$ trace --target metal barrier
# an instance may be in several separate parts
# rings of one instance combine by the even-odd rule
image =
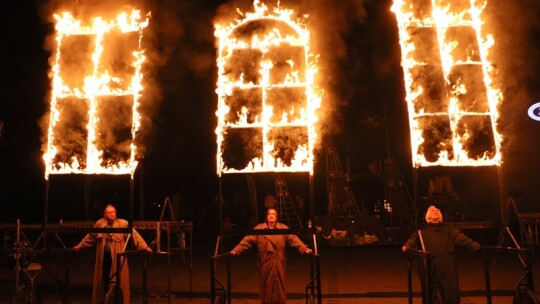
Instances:
[[[407,256],[407,265],[408,273],[407,271],[408,283],[408,303],[411,304],[413,303],[412,280],[412,265],[414,264],[414,260],[421,260],[423,264],[425,271],[424,275],[420,277],[422,287],[421,291],[426,300],[426,304],[431,304],[432,302],[433,291],[432,288],[431,267],[431,263],[430,259],[431,255],[429,252],[425,252],[420,250],[410,249],[410,248],[406,250]]]
[[[149,253],[144,250],[134,250],[132,251],[126,251],[122,253],[118,253],[116,256],[116,272],[114,276],[116,280],[115,283],[115,303],[119,304],[123,303],[121,295],[121,275],[122,267],[125,267],[123,262],[128,256],[139,255],[143,254],[144,259],[143,261],[142,284],[142,298],[143,304],[148,304],[147,283],[147,273],[148,261]],[[112,279],[110,283],[113,283]],[[170,302],[170,296],[169,299]]]
[[[62,237],[69,234],[90,233],[129,233],[133,230],[129,228],[94,228],[95,222],[85,221],[61,221],[57,224],[47,224],[46,230],[42,224],[24,223],[23,225],[18,219],[15,224],[7,223],[0,223],[0,231],[4,231],[4,243],[3,245],[5,252],[8,247],[8,242],[11,238],[8,233],[13,233],[15,236],[14,243],[16,244],[10,247],[24,246],[36,251],[42,250],[49,251],[54,247],[67,248]],[[134,221],[133,227],[140,232],[147,231],[154,234],[151,243],[155,248],[156,254],[162,254],[167,256],[167,283],[169,302],[170,304],[171,290],[171,266],[173,253],[180,253],[185,264],[186,260],[185,253],[189,255],[187,260],[189,269],[189,291],[190,299],[192,298],[193,278],[193,222],[181,220],[179,221]],[[173,234],[179,237],[177,247],[173,243]],[[46,240],[48,234],[53,238]],[[165,243],[161,238],[165,238]]]
[[[211,271],[210,275],[211,285],[211,292],[210,296],[212,304],[225,303],[231,303],[231,295],[232,291],[231,282],[231,265],[230,261],[231,253],[225,253],[220,255],[215,255],[211,257],[211,263],[210,267]],[[219,260],[224,260],[226,267],[226,287],[218,281],[215,274],[217,266]]]
[[[211,289],[210,294],[210,300],[211,304],[231,304],[232,290],[231,278],[232,274],[231,269],[231,264],[230,260],[232,255],[228,252],[221,254],[217,254],[220,242],[220,238],[218,235],[214,255],[210,259],[210,285]],[[314,247],[313,252],[310,256],[310,274],[311,278],[305,288],[306,303],[322,303],[320,265],[320,257],[318,254],[316,239],[316,235],[313,234]],[[247,234],[258,235],[266,235],[270,234],[275,235],[284,235],[291,234],[291,230],[287,229],[274,229],[270,230],[266,229],[262,230],[252,230]],[[217,278],[216,275],[217,266],[219,261],[224,261],[226,268],[226,282],[224,286]]]
[[[534,281],[532,267],[532,252],[528,249],[494,246],[487,246],[483,247],[484,255],[484,270],[487,304],[491,304],[492,302],[491,282],[490,275],[490,267],[494,261],[494,257],[499,253],[505,253],[515,255],[519,258],[524,271],[524,273],[520,280],[516,285],[517,288],[513,303],[518,304],[538,303],[534,295]]]
[[[15,284],[15,292],[10,302],[17,303],[35,303],[36,297],[39,297],[39,293],[36,288],[35,284],[35,280],[43,271],[47,273],[53,278],[57,285],[63,285],[63,288],[62,303],[69,303],[69,268],[70,258],[72,250],[67,248],[57,249],[36,250],[31,248],[16,246],[13,250],[12,256],[15,260],[15,269],[16,273]],[[59,255],[64,255],[63,262],[65,263],[63,284],[61,279],[57,277],[50,271],[47,268],[40,259],[41,256],[50,255],[50,254]]]

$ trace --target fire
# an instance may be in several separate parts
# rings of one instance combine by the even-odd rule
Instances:
[[[408,0],[394,0],[392,10],[396,15],[399,31],[400,44],[402,53],[401,64],[403,68],[411,134],[413,166],[484,166],[501,164],[501,155],[500,151],[501,135],[497,132],[498,107],[502,99],[502,92],[494,86],[492,79],[494,73],[492,65],[489,61],[489,51],[494,43],[492,36],[484,32],[481,15],[486,3],[474,0],[453,1],[447,0],[435,0],[423,2]]]
[[[137,166],[135,138],[140,126],[139,101],[142,94],[142,65],[145,61],[144,51],[141,47],[143,29],[148,26],[149,20],[142,18],[139,10],[133,10],[129,13],[121,11],[114,20],[105,20],[101,17],[95,17],[91,24],[85,25],[68,12],[53,15],[56,21],[56,48],[51,67],[52,89],[50,105],[50,120],[48,128],[48,139],[44,158],[46,165],[46,179],[51,174],[133,174]]]
[[[316,111],[321,105],[321,91],[315,86],[315,76],[318,69],[315,55],[310,52],[310,33],[304,24],[304,18],[293,18],[295,11],[278,7],[270,10],[263,4],[255,0],[253,12],[241,13],[241,18],[229,25],[215,24],[215,36],[218,41],[218,52],[217,56],[218,78],[217,83],[218,107],[216,113],[218,124],[216,129],[217,139],[217,169],[218,175],[225,173],[281,171],[286,172],[313,172],[313,151],[317,136],[314,125],[317,121]]]

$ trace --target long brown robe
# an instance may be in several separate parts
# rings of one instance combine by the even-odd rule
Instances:
[[[102,303],[105,299],[105,292],[103,286],[103,260],[105,249],[105,241],[107,237],[108,233],[89,233],[80,242],[81,249],[91,247],[96,245],[96,251],[95,266],[93,282],[92,304]],[[111,237],[110,251],[112,260],[111,271],[108,275],[111,277],[116,273],[116,254],[123,252],[127,240],[128,234],[124,233],[114,233]],[[121,287],[123,299],[123,303],[130,304],[130,295],[129,268],[127,259],[126,258],[120,274],[121,282]],[[142,250],[148,248],[147,244],[137,231],[133,229],[132,234],[132,238],[137,249]],[[116,219],[113,223],[112,228],[128,228],[128,221],[121,219]],[[105,228],[107,225],[107,220],[103,218],[94,223],[94,228]],[[115,283],[111,282],[109,291],[113,292]]]
[[[464,234],[459,230],[454,228],[450,225],[441,223],[442,224],[428,224],[427,227],[420,230],[426,251],[431,254],[431,276],[433,288],[434,304],[441,300],[446,304],[460,304],[460,299],[458,269],[455,257],[455,245],[465,247],[473,251],[478,251],[482,246]],[[414,249],[421,248],[421,243],[418,231],[414,232],[405,244],[406,247]],[[423,268],[423,263],[419,263],[419,270],[421,275],[425,274],[425,268]],[[423,293],[423,303],[428,302]],[[424,281],[422,279],[422,287],[425,291]],[[440,299],[436,294],[440,293]]]
[[[286,303],[286,292],[285,288],[286,278],[286,245],[296,248],[301,253],[305,253],[308,248],[296,235],[248,235],[242,239],[239,244],[232,250],[239,254],[245,250],[250,248],[256,245],[258,252],[258,267],[260,279],[260,298],[262,303],[271,304]],[[270,229],[265,222],[254,227],[254,229]],[[276,223],[276,229],[288,229],[287,225],[280,223]]]

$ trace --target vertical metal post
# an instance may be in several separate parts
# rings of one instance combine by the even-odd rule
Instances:
[[[214,303],[216,294],[215,293],[215,258],[212,256],[210,259],[210,290],[210,299],[211,303]]]
[[[419,213],[418,198],[418,191],[419,193],[418,186],[418,167],[414,166],[412,171],[413,173],[413,193],[414,223],[415,227],[418,227],[419,223],[418,216],[419,216],[418,211]]]
[[[311,283],[309,289],[310,287],[310,295],[309,293],[311,303],[313,303],[313,299],[315,288],[314,286],[316,277],[315,276],[315,256],[311,256],[310,259],[310,275]],[[307,298],[306,301],[308,300]]]
[[[232,303],[232,292],[231,273],[231,255],[228,255],[224,258],[226,259],[227,279],[227,291],[226,289],[227,296],[226,294],[227,303],[230,304]]]
[[[509,220],[509,213],[507,201],[507,197],[506,188],[503,175],[502,166],[496,166],[497,170],[498,186],[499,194],[500,214],[502,223],[507,224],[508,224]]]
[[[70,303],[69,298],[69,288],[70,284],[69,280],[70,264],[71,254],[69,249],[64,252],[65,258],[64,262],[65,262],[64,284],[64,292],[63,303]]]
[[[534,293],[535,291],[534,283],[533,270],[531,264],[532,254],[530,250],[529,250],[525,252],[526,266],[527,279],[527,283],[528,289]]]
[[[315,198],[314,191],[314,179],[313,174],[309,173],[309,185],[310,205],[310,217],[312,233],[316,233],[315,222],[315,217],[314,196]]]
[[[118,304],[122,304],[120,300],[121,298],[121,274],[121,260],[122,258],[120,253],[119,252],[116,256],[116,265],[115,282],[116,286],[115,287],[115,302]]]
[[[133,228],[134,214],[134,209],[133,205],[134,199],[134,176],[130,174],[129,183],[129,198],[128,215],[129,213],[128,226],[128,227],[131,232]]]
[[[15,264],[16,273],[15,284],[14,288],[16,293],[20,282],[20,272],[22,271],[21,258],[22,249],[20,243],[20,219],[17,219],[16,224],[16,254],[15,258],[16,266]]]
[[[143,274],[142,291],[143,304],[147,304],[148,303],[147,286],[147,271],[149,254],[148,252],[144,252],[143,270]]]
[[[42,230],[42,234],[43,248],[46,249],[47,247],[47,232],[48,218],[49,198],[49,178],[46,178],[45,183],[45,193],[44,204],[43,217]],[[37,243],[34,245],[37,246]]]
[[[412,256],[413,255],[409,254],[407,256],[407,270],[408,290],[408,302],[409,304],[413,304],[412,282]]]
[[[189,280],[190,278],[189,285],[189,296],[191,301],[192,299],[193,279],[193,235],[192,231],[193,227],[191,226],[189,229],[189,241],[190,245],[189,252],[190,255],[189,260]]]
[[[223,230],[222,223],[223,219],[222,212],[222,203],[223,205],[222,198],[222,178],[220,174],[218,177],[218,196],[217,196],[219,212],[218,226],[219,236],[220,234],[219,245],[219,252],[223,252]]]
[[[170,304],[171,302],[172,297],[171,292],[171,238],[170,234],[171,234],[170,230],[170,226],[167,226],[167,254],[166,252],[167,258],[167,273],[168,303]]]
[[[425,262],[426,268],[426,279],[427,299],[427,304],[432,304],[433,302],[433,298],[432,300],[433,294],[432,286],[431,269],[431,262],[430,255],[426,253],[425,257],[426,264]]]
[[[322,302],[321,284],[320,269],[320,256],[318,255],[316,255],[316,266],[317,284],[317,293],[318,303],[321,304]]]
[[[484,252],[484,270],[485,284],[486,294],[487,304],[492,304],[492,295],[491,290],[490,273],[489,267],[490,261],[491,263],[490,256],[491,252],[485,251]]]

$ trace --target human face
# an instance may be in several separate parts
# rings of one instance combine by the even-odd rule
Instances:
[[[116,209],[114,207],[110,206],[105,209],[105,213],[104,217],[109,221],[112,221],[116,219]]]
[[[426,214],[426,222],[429,223],[441,223],[442,221],[442,215],[439,209],[434,206],[430,206],[427,211]]]
[[[277,211],[274,209],[269,209],[267,213],[267,222],[273,223],[277,221]]]

